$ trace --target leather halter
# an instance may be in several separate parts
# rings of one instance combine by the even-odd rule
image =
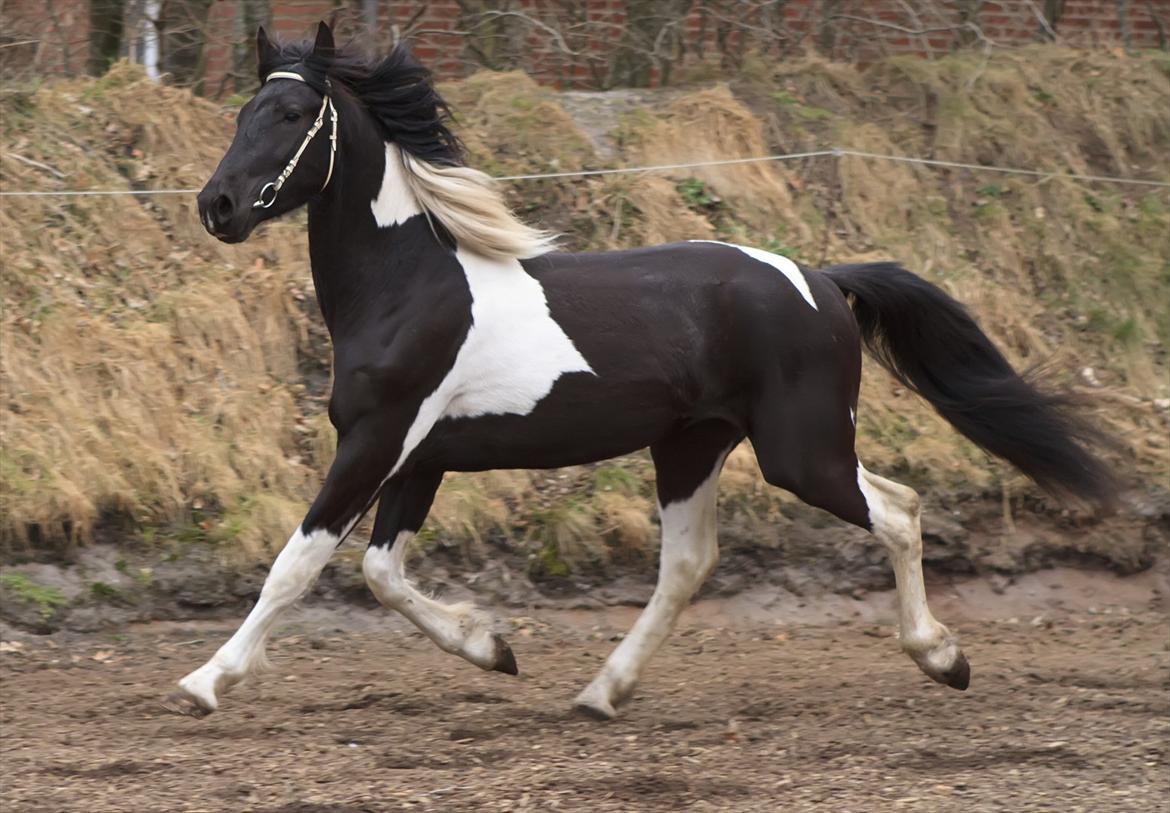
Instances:
[[[280,174],[275,180],[266,184],[260,191],[258,199],[252,204],[252,208],[269,208],[274,204],[281,188],[295,169],[303,153],[323,125],[327,109],[329,111],[331,126],[329,164],[326,178],[321,188],[321,192],[327,187],[331,179],[334,167],[338,132],[338,116],[328,91],[330,85],[326,78],[327,92],[323,94],[322,104],[315,120],[298,149]],[[299,74],[291,71],[274,71],[266,77],[265,84],[274,79],[293,79],[307,84],[307,80]]]

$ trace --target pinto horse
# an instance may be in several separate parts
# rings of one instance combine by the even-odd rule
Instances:
[[[926,399],[961,433],[1052,490],[1091,500],[1108,500],[1114,479],[1086,444],[1087,427],[1068,412],[1065,399],[1041,392],[1015,372],[959,302],[893,263],[838,266],[816,271],[758,249],[701,241],[606,253],[558,254],[549,235],[517,221],[485,174],[466,167],[429,74],[401,48],[378,60],[334,47],[332,31],[322,22],[313,43],[275,44],[258,32],[260,91],[241,109],[235,139],[197,201],[205,228],[223,242],[243,242],[257,225],[307,204],[311,264],[318,302],[333,343],[335,376],[328,414],[338,435],[337,454],[316,500],[273,564],[258,601],[236,633],[167,700],[170,709],[200,717],[216,709],[224,693],[264,661],[265,642],[281,614],[308,589],[337,547],[375,502],[378,510],[362,571],[379,602],[405,615],[441,648],[487,670],[517,674],[516,659],[487,616],[468,605],[448,606],[418,591],[404,576],[404,552],[423,523],[445,472],[580,465],[649,447],[656,470],[662,541],[658,586],[632,630],[575,702],[593,718],[611,719],[716,561],[716,491],[722,464],[735,445],[750,439],[765,481],[874,534],[889,551],[897,584],[901,646],[928,677],[959,690],[968,687],[970,670],[955,635],[933,617],[927,605],[921,564],[920,503],[915,491],[864,469],[853,450],[863,344],[907,387]]]

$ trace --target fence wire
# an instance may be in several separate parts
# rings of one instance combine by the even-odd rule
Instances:
[[[558,172],[495,176],[495,180],[502,182],[531,181],[668,171],[829,157],[838,158],[849,156],[870,160],[880,160],[942,168],[1021,175],[1043,179],[1063,179],[1084,182],[1110,183],[1170,188],[1170,182],[1117,176],[1109,176],[979,164],[868,152],[845,148],[834,147],[811,151],[692,162]],[[194,194],[200,189],[164,189],[61,190],[36,190],[0,191],[0,197],[72,197],[103,196],[140,196]]]

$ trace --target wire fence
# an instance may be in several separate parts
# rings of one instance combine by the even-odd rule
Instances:
[[[669,171],[829,157],[838,158],[849,156],[870,160],[890,161],[938,168],[1020,175],[1044,179],[1063,179],[1084,182],[1135,185],[1170,189],[1170,182],[1146,179],[1053,171],[979,164],[868,152],[845,148],[833,147],[805,152],[679,163],[544,173],[495,176],[498,182],[513,182],[576,178]],[[197,188],[177,189],[160,189],[54,190],[36,190],[0,191],[0,197],[75,197],[98,196],[140,196],[194,194],[198,192]]]

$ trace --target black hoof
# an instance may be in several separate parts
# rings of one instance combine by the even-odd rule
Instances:
[[[494,634],[493,638],[495,645],[495,663],[491,670],[515,676],[519,674],[516,659],[510,647],[499,634]]]
[[[949,670],[943,674],[941,682],[952,688],[962,691],[968,688],[970,681],[970,666],[965,656],[961,652],[955,662]]]

